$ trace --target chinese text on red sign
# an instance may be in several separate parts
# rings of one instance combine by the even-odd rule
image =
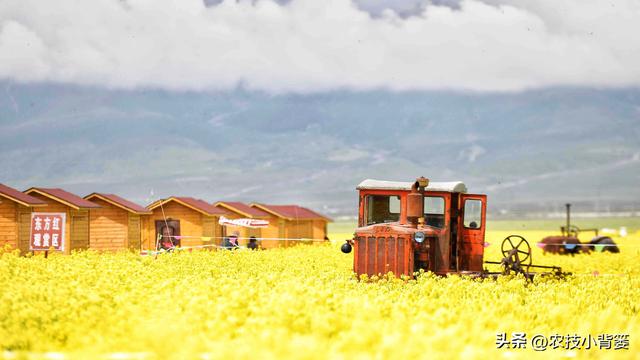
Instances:
[[[65,213],[32,213],[31,222],[30,250],[50,250],[50,249],[62,251],[64,250],[64,235],[66,215]]]

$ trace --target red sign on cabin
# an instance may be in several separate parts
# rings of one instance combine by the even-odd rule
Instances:
[[[52,250],[64,251],[64,242],[66,213],[32,213],[31,221],[30,250]]]

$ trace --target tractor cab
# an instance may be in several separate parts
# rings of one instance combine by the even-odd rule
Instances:
[[[413,182],[397,182],[366,179],[357,186],[359,193],[359,208],[358,225],[353,238],[343,246],[343,251],[348,252],[353,245],[354,255],[354,271],[358,274],[377,275],[391,272],[398,276],[410,276],[421,269],[443,275],[449,273],[482,272],[485,234],[486,195],[467,194],[466,186],[461,182],[432,182],[422,177]]]

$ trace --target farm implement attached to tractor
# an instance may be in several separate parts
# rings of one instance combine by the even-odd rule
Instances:
[[[526,239],[519,235],[510,235],[504,239],[501,245],[501,250],[503,258],[500,262],[490,261],[484,261],[485,264],[492,264],[501,265],[503,272],[484,272],[482,276],[513,275],[521,274],[531,281],[535,275],[550,275],[562,277],[568,274],[562,272],[561,268],[557,266],[549,266],[532,264],[532,256],[531,247]],[[531,271],[531,269],[544,269],[547,271],[536,273]]]

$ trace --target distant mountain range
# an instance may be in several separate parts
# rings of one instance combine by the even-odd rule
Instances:
[[[355,215],[357,203],[355,185],[366,178],[410,181],[421,174],[435,181],[463,180],[471,192],[488,193],[491,215],[560,211],[565,202],[576,203],[575,211],[640,211],[640,89],[617,90],[557,88],[516,93],[406,92],[374,91],[364,92],[340,91],[304,95],[255,93],[239,89],[228,92],[169,92],[157,90],[114,90],[54,84],[19,84],[5,82],[0,85],[0,182],[22,189],[32,186],[58,186],[83,195],[94,191],[113,192],[143,204],[168,195],[196,196],[208,200],[231,200],[303,204],[332,216]]]

